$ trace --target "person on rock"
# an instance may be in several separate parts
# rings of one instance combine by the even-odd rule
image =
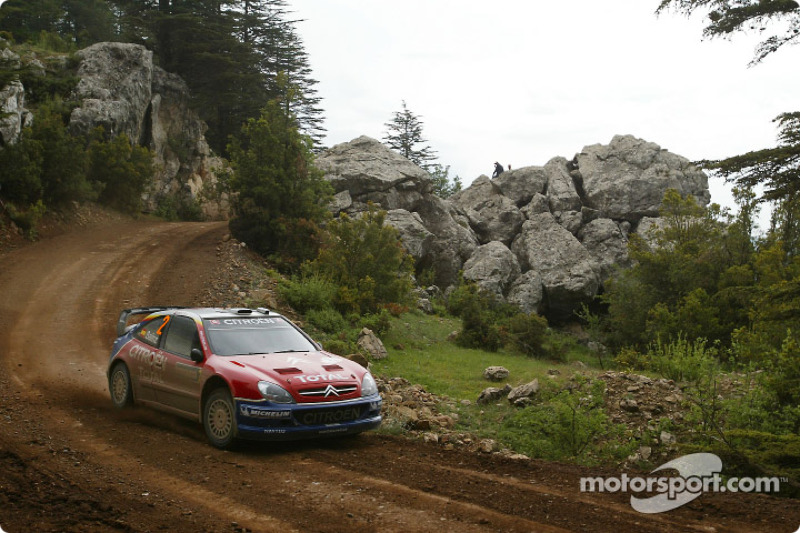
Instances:
[[[494,166],[494,171],[491,178],[495,178],[502,174],[504,170],[502,165],[495,161]]]

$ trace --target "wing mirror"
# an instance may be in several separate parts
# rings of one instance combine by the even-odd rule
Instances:
[[[203,362],[204,358],[203,352],[198,348],[193,348],[190,353],[190,357],[192,361],[196,363],[200,363]]]

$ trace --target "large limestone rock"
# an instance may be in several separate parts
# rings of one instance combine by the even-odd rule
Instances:
[[[580,304],[588,302],[595,296],[600,285],[598,276],[593,267],[593,260],[589,253],[572,234],[556,222],[551,214],[542,213],[525,222],[520,233],[512,244],[511,249],[517,256],[524,271],[533,270],[541,276],[548,315],[555,319],[569,319]]]
[[[590,207],[601,211],[607,217],[635,222],[645,216],[656,217],[666,189],[677,189],[683,196],[692,195],[704,206],[710,201],[707,176],[685,158],[664,150],[658,145],[627,135],[614,137],[609,145],[593,145],[585,147],[576,157],[585,196],[585,203]]]
[[[502,300],[506,291],[521,272],[518,260],[508,247],[499,241],[493,241],[477,248],[464,265],[463,278],[469,281],[473,281],[481,288],[493,294]]]
[[[354,140],[334,146],[319,156],[316,162],[317,167],[325,173],[325,177],[332,185],[337,193],[347,189],[352,202],[351,209],[365,209],[368,202],[372,202],[386,209],[402,209],[413,211],[414,204],[432,191],[432,184],[429,176],[424,170],[376,140],[366,136],[362,136]]]
[[[568,161],[562,157],[555,157],[548,162],[544,167],[544,171],[547,178],[547,196],[551,212],[574,211],[580,211],[582,204],[580,196],[576,189],[574,181],[571,175]]]
[[[22,129],[32,124],[33,117],[32,113],[25,108],[25,94],[23,85],[18,81],[13,81],[8,85],[0,89],[0,147],[8,145],[15,144],[19,139]]]
[[[415,262],[419,262],[431,253],[433,244],[436,239],[435,235],[426,229],[421,218],[418,213],[412,213],[403,209],[395,209],[387,212],[385,222],[394,227],[399,231],[403,245],[410,255],[414,258]]]
[[[180,197],[190,200],[199,200],[205,191],[212,190],[217,181],[217,173],[224,168],[224,161],[213,154],[205,138],[207,126],[190,107],[188,87],[182,78],[155,66],[153,73],[149,146],[154,156],[156,170],[153,188],[146,194],[145,201],[150,210],[155,210],[160,199],[166,196]],[[224,193],[218,196],[204,195],[203,210],[209,218],[226,218],[229,208],[229,198]]]
[[[499,186],[485,176],[481,176],[467,189],[456,194],[450,199],[456,206],[464,210],[469,220],[470,225],[482,244],[494,241],[500,241],[508,245],[519,230],[525,218],[513,200],[503,195]]]
[[[317,164],[337,193],[331,208],[334,213],[344,212],[353,215],[366,209],[369,201],[388,212],[386,221],[399,230],[404,245],[414,258],[417,271],[432,269],[437,286],[447,287],[458,282],[459,273],[464,264],[479,244],[467,221],[467,216],[450,203],[432,194],[432,182],[426,172],[376,140],[363,136],[352,141],[334,146],[318,157]]]
[[[506,299],[507,302],[518,306],[520,310],[526,313],[539,313],[543,305],[544,294],[543,289],[542,278],[538,272],[534,270],[529,270],[517,278],[512,284],[508,292]]]
[[[630,267],[630,262],[627,251],[628,240],[617,223],[612,220],[603,218],[591,221],[580,230],[578,237],[582,244],[589,252],[594,262],[594,268],[603,282],[609,279],[617,269]]]
[[[511,170],[503,173],[493,180],[494,185],[498,188],[503,195],[513,201],[517,207],[521,207],[529,203],[535,194],[543,194],[546,189],[548,181],[547,175],[542,167],[529,166]]]
[[[152,52],[142,46],[126,43],[101,42],[79,51],[75,54],[80,60],[78,75],[81,79],[75,89],[75,97],[82,101],[81,106],[73,110],[70,119],[70,129],[77,134],[87,134],[98,126],[104,126],[107,136],[114,136],[125,133],[133,143],[147,145],[145,122],[152,95],[153,66]]]

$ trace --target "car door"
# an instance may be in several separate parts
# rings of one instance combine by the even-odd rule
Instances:
[[[131,378],[135,396],[139,401],[148,402],[156,401],[154,386],[163,381],[164,357],[159,349],[165,329],[172,318],[169,314],[155,318],[139,326],[133,335],[134,341],[129,345],[127,358],[130,368]]]
[[[164,358],[163,382],[154,385],[156,392],[157,401],[165,407],[185,414],[198,415],[199,411],[201,390],[200,381],[203,364],[191,360],[191,350],[195,348],[202,350],[196,324],[190,317],[174,315],[165,334],[161,347],[161,352]]]

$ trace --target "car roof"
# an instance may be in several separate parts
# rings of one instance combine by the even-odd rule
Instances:
[[[282,317],[280,314],[265,308],[249,309],[251,308],[208,308],[170,307],[166,307],[155,312],[150,315],[177,314],[193,315],[202,319],[217,318],[244,317]]]

